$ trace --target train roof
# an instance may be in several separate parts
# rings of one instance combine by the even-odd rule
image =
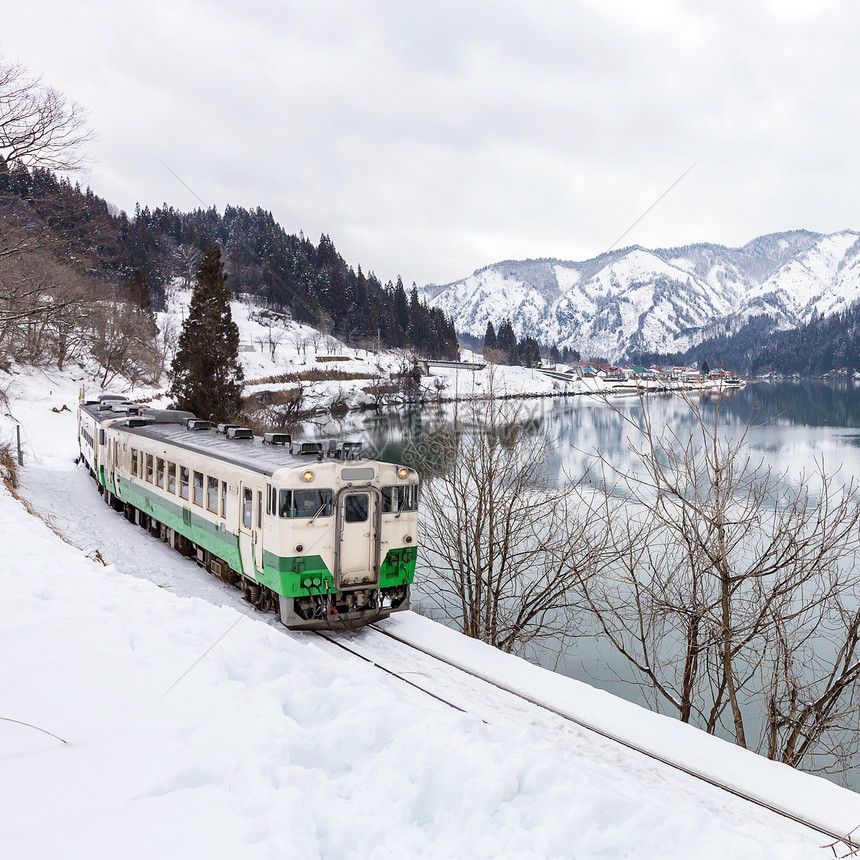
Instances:
[[[124,407],[138,404],[111,402],[112,408],[106,408],[106,402],[81,404],[81,409],[98,421],[121,419],[112,425],[119,427],[125,432],[146,439],[163,442],[206,456],[213,456],[225,462],[270,476],[277,470],[287,468],[298,469],[307,467],[319,461],[317,455],[303,455],[291,453],[288,446],[273,444],[263,444],[263,437],[255,436],[249,439],[230,438],[214,429],[190,430],[185,423],[188,418],[193,418],[193,413],[168,410],[143,409],[139,417],[129,419]],[[134,425],[141,419],[148,422],[139,426],[129,426],[122,418]],[[324,461],[332,461],[327,456]],[[343,461],[345,466],[351,461]]]

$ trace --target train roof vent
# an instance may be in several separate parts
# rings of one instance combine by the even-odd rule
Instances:
[[[186,426],[188,430],[194,431],[211,429],[211,422],[207,420],[194,418],[188,418],[186,421]]]
[[[323,453],[323,446],[321,442],[301,442],[297,453],[300,455],[311,455],[318,456]]]
[[[284,433],[271,432],[263,434],[263,444],[282,445],[287,445],[292,443],[291,434]]]
[[[219,423],[216,428],[217,432],[226,435],[230,429],[236,428],[240,426],[240,425],[229,423]]]
[[[341,452],[341,458],[344,460],[356,460],[361,459],[363,444],[362,442],[343,442]]]
[[[234,439],[253,439],[253,434],[252,429],[235,426],[231,426],[226,432],[227,438]]]
[[[167,409],[157,409],[147,408],[145,413],[147,417],[151,418],[154,423],[163,424],[184,424],[187,426],[188,419],[195,419],[194,414],[190,411]]]
[[[150,425],[154,423],[152,419],[141,417],[134,417],[129,419],[125,422],[125,426],[130,428],[141,427]]]
[[[126,402],[127,400],[126,396],[121,395],[105,393],[98,396],[98,401],[101,403],[112,401],[117,401]]]

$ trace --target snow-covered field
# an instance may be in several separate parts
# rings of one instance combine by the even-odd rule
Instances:
[[[26,370],[13,377],[11,413],[21,424],[26,457],[21,493],[75,545],[65,543],[5,492],[0,492],[0,521],[4,552],[0,623],[0,844],[3,858],[411,858],[802,858],[832,856],[823,837],[581,730],[477,682],[449,681],[437,662],[413,657],[413,678],[443,685],[469,714],[458,713],[310,634],[288,633],[269,617],[250,612],[236,592],[105,507],[84,470],[75,466],[74,411],[79,379]],[[544,697],[701,767],[723,760],[740,786],[749,784],[847,831],[860,822],[860,798],[822,780],[797,774],[572,681],[521,663],[409,613],[390,622],[407,636],[433,643],[462,660],[520,680]],[[384,664],[391,646],[360,635],[354,642]],[[10,439],[13,420],[3,415],[0,438]]]

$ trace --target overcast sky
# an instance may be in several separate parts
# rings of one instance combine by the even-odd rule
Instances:
[[[823,232],[860,227],[860,3],[822,0],[524,2],[353,0],[244,0],[150,0],[146,2],[30,0],[6,6],[0,19],[0,51],[88,108],[96,139],[87,181],[97,193],[130,212],[136,203],[191,209],[200,203],[161,163],[168,165],[207,204],[269,208],[287,231],[330,235],[347,261],[387,279],[445,283],[501,259],[535,257],[584,259],[605,251],[690,165],[697,165],[620,243],[663,247],[705,240],[737,246],[762,233],[802,228]]]

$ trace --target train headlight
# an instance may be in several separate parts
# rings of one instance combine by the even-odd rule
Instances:
[[[307,482],[311,482],[314,478],[314,474],[313,471],[308,470],[302,473],[302,479]]]
[[[402,479],[404,479],[408,477],[409,471],[406,467],[402,467],[398,470],[398,476]]]

